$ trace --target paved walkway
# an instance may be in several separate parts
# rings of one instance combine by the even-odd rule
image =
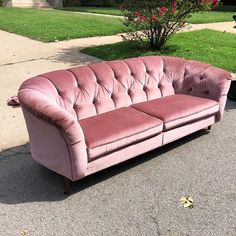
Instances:
[[[32,161],[29,150],[28,138],[21,109],[13,109],[6,105],[6,100],[16,93],[21,83],[28,78],[44,72],[99,61],[99,59],[85,55],[79,52],[80,48],[88,46],[121,41],[121,36],[98,37],[87,39],[79,39],[47,44],[6,32],[0,30],[0,177],[0,229],[1,235],[21,235],[21,230],[25,229],[29,231],[26,235],[98,235],[235,235],[236,224],[235,219],[235,161],[236,106],[234,102],[228,103],[223,121],[215,124],[209,136],[204,130],[140,157],[134,160],[112,168],[74,183],[75,194],[67,198],[62,193],[62,179],[57,174],[51,172]],[[194,209],[184,209],[180,206],[179,197],[189,195],[193,196],[195,205]]]
[[[236,26],[235,22],[231,21],[233,22],[223,22],[215,23],[199,24],[191,24],[187,26],[186,25],[185,31],[189,31],[205,29],[211,29],[221,31],[223,32],[234,33],[236,34],[236,28],[233,27]]]

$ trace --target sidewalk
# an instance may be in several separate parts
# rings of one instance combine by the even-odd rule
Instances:
[[[236,26],[236,23],[232,21],[233,22],[222,22],[216,23],[198,24],[189,24],[184,31],[191,31],[205,29],[211,29],[220,31],[225,32],[232,33],[236,34],[236,28],[233,27]]]

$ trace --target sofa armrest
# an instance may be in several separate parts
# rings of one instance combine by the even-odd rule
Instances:
[[[185,72],[184,76],[183,81],[177,83],[175,90],[176,93],[181,93],[199,97],[211,99],[219,102],[220,109],[216,116],[216,121],[218,121],[222,118],[227,98],[227,94],[229,90],[230,84],[232,79],[231,74],[227,71],[219,68],[213,67],[207,64],[201,62],[193,61],[186,61]]]
[[[32,114],[38,118],[43,120],[54,125],[58,128],[64,130],[65,130],[75,122],[77,122],[75,118],[67,111],[59,106],[56,102],[56,101],[50,99],[46,96],[38,91],[29,89],[23,89],[18,91],[18,96],[21,106]]]
[[[85,176],[88,160],[86,146],[83,131],[79,123],[75,117],[67,111],[59,106],[55,101],[51,100],[46,96],[37,91],[29,89],[23,89],[18,92],[19,100],[24,114],[31,144],[31,152],[32,156],[35,160],[48,168],[73,180],[79,179]]]

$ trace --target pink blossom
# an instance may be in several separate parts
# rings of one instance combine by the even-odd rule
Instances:
[[[159,12],[160,16],[161,16],[165,14],[167,10],[167,7],[166,6],[162,6],[160,9],[160,14]]]
[[[141,15],[140,12],[137,11],[132,14],[136,17],[139,17]]]
[[[153,16],[150,18],[154,21],[157,21],[157,16]]]

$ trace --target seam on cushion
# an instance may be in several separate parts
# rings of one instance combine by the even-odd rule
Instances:
[[[115,149],[111,151],[106,152],[105,155],[109,153],[111,153],[115,151],[120,150],[126,147],[134,144],[139,143],[150,138],[157,136],[162,134],[162,130],[160,133],[154,134],[151,135],[140,139],[125,145],[121,147]],[[104,146],[108,144],[112,144],[113,143],[108,143],[106,144],[104,144],[94,148],[90,149],[89,148],[87,149],[88,159],[89,162],[94,161],[94,160],[99,158],[103,156],[105,154],[100,154],[97,156],[93,157],[93,160],[89,160],[89,156],[88,151],[91,150]],[[140,133],[146,132],[144,131]],[[121,138],[120,140],[122,140]],[[118,139],[117,141],[119,141]]]
[[[198,112],[192,113],[194,114],[184,116],[180,118],[175,119],[167,121],[164,121],[162,118],[158,117],[155,116],[148,113],[144,111],[141,111],[136,108],[133,107],[133,105],[131,105],[132,108],[138,111],[146,114],[150,116],[155,117],[161,120],[162,121],[164,122],[162,123],[170,122],[180,119],[185,118],[189,116],[197,114],[203,111],[205,111],[212,108],[216,106],[219,106],[219,104],[217,104],[215,105],[205,109]],[[219,111],[215,112],[216,113]]]
[[[93,148],[90,148],[88,147],[89,150],[91,150],[105,145],[114,143],[118,141],[123,140],[123,139],[131,137],[135,135],[143,133],[147,131],[155,128],[161,125],[164,126],[163,122],[160,123],[160,124],[150,128],[148,128],[141,132],[131,135],[118,139],[115,141],[110,142],[97,146]],[[161,130],[160,133],[162,132]],[[156,135],[155,133],[154,135]],[[163,130],[163,127],[162,128]]]
[[[151,138],[157,137],[158,136],[162,134],[160,132],[159,134],[155,134],[145,138],[141,139],[137,141],[134,141],[134,142],[127,145],[125,145],[121,147],[115,149],[107,152],[105,152],[96,156],[93,156],[92,159],[93,160],[88,160],[89,164],[90,163],[94,161],[107,155],[112,153],[123,149],[132,145],[134,145],[142,142],[147,140]],[[88,154],[88,159],[89,159],[89,155]]]
[[[208,118],[213,117],[215,118],[216,114],[213,114],[209,115],[199,118],[195,120],[190,121],[182,123],[181,125],[176,125],[173,127],[166,129],[165,128],[164,126],[163,129],[164,127],[163,131],[165,132],[162,133],[165,133],[169,131],[171,131],[178,128],[194,123],[201,121],[204,119]],[[214,123],[216,123],[215,121]]]
[[[219,104],[212,106],[202,110],[198,112],[192,113],[194,114],[184,116],[180,118],[177,118],[172,120],[164,121],[164,123],[175,121],[180,119],[185,118],[190,116],[195,115],[202,112],[217,106],[219,106]],[[215,112],[216,114],[219,110],[216,112]]]

